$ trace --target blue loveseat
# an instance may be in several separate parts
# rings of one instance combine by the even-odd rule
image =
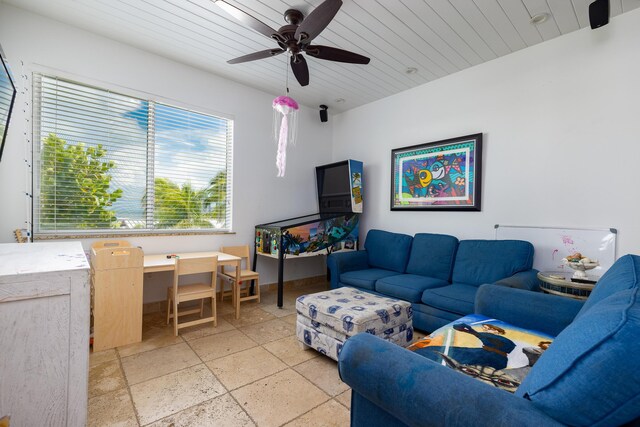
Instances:
[[[331,288],[349,286],[401,299],[412,303],[414,328],[430,332],[466,314],[473,313],[475,297],[479,286],[486,283],[496,283],[510,287],[532,290],[538,288],[537,273],[532,267],[534,247],[528,242],[515,240],[459,240],[454,236],[439,234],[420,233],[413,236],[379,230],[369,230],[363,251],[332,253],[328,258],[327,264],[331,274]]]
[[[339,358],[340,377],[353,389],[351,411],[352,426],[384,427],[403,426],[553,426],[557,425],[598,426],[640,425],[640,256],[627,255],[620,258],[600,280],[585,303],[563,297],[488,284],[480,287],[476,297],[476,312],[521,327],[538,330],[556,337],[554,341],[541,356],[514,394],[497,388],[455,371],[415,353],[368,334],[359,334],[347,340]]]

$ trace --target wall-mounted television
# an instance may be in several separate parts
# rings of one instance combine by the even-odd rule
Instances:
[[[8,126],[16,95],[16,89],[8,67],[7,61],[1,46],[0,47],[0,60],[1,64],[0,69],[0,160],[2,159],[2,155],[6,139]]]

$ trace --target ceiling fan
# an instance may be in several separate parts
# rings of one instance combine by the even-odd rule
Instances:
[[[352,52],[332,47],[311,44],[312,40],[322,32],[336,15],[342,4],[342,0],[326,0],[318,6],[306,17],[299,10],[289,9],[284,14],[284,18],[287,23],[277,31],[240,9],[222,0],[212,0],[219,6],[246,26],[276,41],[279,47],[249,54],[227,61],[230,64],[235,64],[272,57],[288,51],[291,55],[290,60],[291,70],[302,87],[309,84],[309,72],[307,63],[302,53],[319,59],[356,64],[367,64],[371,62],[369,58]]]

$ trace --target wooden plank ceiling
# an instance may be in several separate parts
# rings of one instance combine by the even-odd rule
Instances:
[[[307,106],[328,105],[331,112],[343,111],[386,97],[458,71],[588,26],[588,6],[591,0],[344,0],[344,4],[333,21],[314,42],[350,50],[371,57],[370,65],[352,65],[325,61],[307,57],[310,71],[310,85],[301,88],[289,71],[289,78],[292,96]],[[286,55],[230,66],[226,61],[252,52],[276,47],[275,42],[245,27],[209,0],[0,0],[5,2],[208,71],[273,94],[283,94],[286,74]],[[298,9],[306,15],[323,0],[227,0],[275,29],[284,25],[283,12],[290,8]],[[611,17],[640,7],[640,0],[611,0]],[[540,25],[532,25],[529,19],[539,13],[549,13],[549,18]],[[414,74],[405,73],[408,68],[418,69]]]

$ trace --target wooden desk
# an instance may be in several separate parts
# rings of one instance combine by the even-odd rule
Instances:
[[[239,283],[241,267],[241,258],[236,256],[219,252],[212,251],[210,252],[200,252],[178,253],[174,254],[183,259],[198,258],[218,256],[218,266],[223,266],[227,265],[235,267],[236,275],[236,283]],[[149,273],[175,270],[175,258],[167,258],[167,254],[158,254],[154,255],[144,255],[144,273]],[[235,318],[238,319],[240,308],[237,286],[233,286],[232,291],[233,293],[232,298],[235,314]]]

